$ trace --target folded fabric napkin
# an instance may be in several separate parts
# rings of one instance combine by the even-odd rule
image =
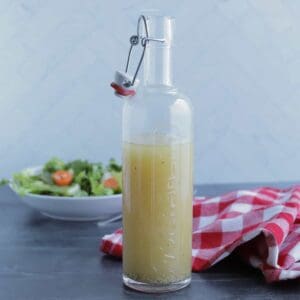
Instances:
[[[300,277],[300,186],[295,186],[287,189],[263,188],[252,190],[241,190],[218,197],[201,199],[196,197],[193,203],[193,229],[192,270],[197,272],[208,268],[227,256],[234,250],[253,266],[260,269],[268,282]],[[107,254],[118,257],[122,257],[122,230],[120,229],[102,238],[100,249]]]

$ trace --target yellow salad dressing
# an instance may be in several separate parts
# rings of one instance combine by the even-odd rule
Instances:
[[[123,271],[125,275],[134,280],[147,283],[160,284],[166,284],[179,281],[189,277],[191,272],[192,214],[192,144],[187,142],[175,143],[161,141],[160,143],[145,144],[141,143],[123,143],[123,223],[124,231],[123,242],[124,246],[123,255]]]

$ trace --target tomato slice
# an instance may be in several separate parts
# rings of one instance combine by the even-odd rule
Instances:
[[[117,180],[115,178],[111,177],[105,180],[104,181],[103,183],[104,187],[109,188],[114,190],[118,189],[119,185]]]
[[[71,184],[73,180],[73,176],[71,172],[63,170],[58,170],[52,174],[52,179],[56,185],[61,186],[67,186]]]

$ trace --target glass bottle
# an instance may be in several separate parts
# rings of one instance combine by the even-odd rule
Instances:
[[[189,100],[172,85],[171,52],[173,37],[173,18],[164,16],[146,16],[146,22],[150,39],[146,47],[144,61],[144,78],[142,86],[138,88],[136,96],[127,98],[124,102],[123,115],[123,239],[123,280],[125,285],[137,290],[147,292],[165,292],[180,289],[188,285],[191,279],[192,227],[193,164],[193,145],[192,112]],[[151,37],[162,39],[163,42],[151,41]]]

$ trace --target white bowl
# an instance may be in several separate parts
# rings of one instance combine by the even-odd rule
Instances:
[[[22,202],[41,212],[42,214],[55,219],[71,221],[82,221],[105,220],[116,214],[120,214],[122,210],[122,194],[111,195],[107,196],[96,196],[74,197],[52,196],[46,195],[28,194],[21,196],[17,194]],[[42,167],[35,167],[26,170],[30,170],[34,173],[37,173]],[[16,193],[11,183],[10,188]]]

